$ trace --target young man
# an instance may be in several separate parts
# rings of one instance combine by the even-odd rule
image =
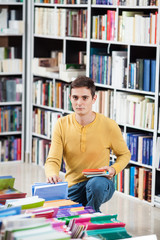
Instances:
[[[59,174],[62,159],[62,155],[65,162],[66,170],[65,178],[68,183],[69,189],[68,197],[72,200],[81,203],[84,205],[92,206],[95,211],[100,211],[101,204],[109,200],[112,196],[114,192],[114,185],[111,178],[123,170],[130,160],[130,153],[124,140],[120,129],[114,120],[108,118],[101,114],[92,111],[92,105],[96,102],[95,87],[94,83],[89,77],[81,76],[71,83],[71,93],[70,98],[74,112],[74,113],[61,118],[56,123],[53,133],[52,141],[48,157],[45,166],[45,171],[48,183],[56,183],[60,181]],[[82,173],[83,169],[88,169],[101,168],[106,169],[110,174],[106,177],[94,177],[88,180]],[[109,166],[110,154],[110,149],[113,150],[117,157],[116,161],[113,165]]]

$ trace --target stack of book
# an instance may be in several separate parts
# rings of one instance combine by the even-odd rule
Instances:
[[[13,239],[17,240],[19,239],[26,240],[35,239],[33,240],[62,239],[82,238],[89,239],[91,235],[93,240],[99,236],[104,239],[113,239],[122,239],[132,237],[127,232],[125,228],[125,224],[117,219],[117,215],[105,215],[101,213],[96,213],[91,206],[83,206],[79,203],[68,199],[68,185],[65,181],[57,184],[39,183],[32,184],[32,197],[28,197],[21,199],[7,199],[4,207],[0,211],[0,237],[8,240]],[[103,176],[104,171],[100,170],[98,174]],[[99,171],[84,171],[85,173],[89,172],[96,173]]]
[[[11,176],[0,176],[0,204],[4,205],[5,204],[7,199],[24,198],[26,195],[26,193],[21,192],[18,190],[14,188],[14,186],[15,178]]]
[[[89,178],[99,176],[107,176],[108,174],[108,172],[104,169],[85,169],[81,172],[83,173],[85,177]]]

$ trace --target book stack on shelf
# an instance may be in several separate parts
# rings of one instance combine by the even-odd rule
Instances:
[[[15,0],[10,1],[0,1],[0,162],[8,161],[23,160],[24,134],[24,105],[25,96],[24,98],[25,73],[25,1]]]

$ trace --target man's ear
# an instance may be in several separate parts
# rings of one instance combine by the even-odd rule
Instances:
[[[97,95],[94,95],[93,100],[93,104],[94,104],[97,98]]]
[[[69,99],[71,100],[71,95],[69,95]]]

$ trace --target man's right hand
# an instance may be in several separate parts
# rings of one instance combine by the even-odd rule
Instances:
[[[54,175],[52,176],[47,178],[47,182],[50,183],[55,183],[55,184],[59,182],[62,182],[62,179],[58,176]]]

